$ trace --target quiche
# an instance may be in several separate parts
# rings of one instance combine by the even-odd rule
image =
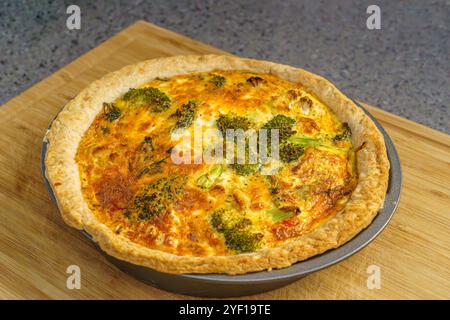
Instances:
[[[105,252],[117,258],[168,273],[216,273],[239,274],[284,267],[342,245],[370,224],[382,205],[387,187],[389,166],[383,136],[365,113],[328,81],[301,69],[269,62],[225,56],[207,55],[203,56],[181,56],[150,60],[125,67],[91,84],[66,105],[54,121],[47,135],[46,174],[55,194],[63,219],[74,228],[86,230]]]

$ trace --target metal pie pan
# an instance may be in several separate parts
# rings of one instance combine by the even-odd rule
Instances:
[[[189,274],[177,275],[164,273],[145,267],[120,260],[107,254],[95,243],[96,247],[106,258],[110,262],[129,275],[154,287],[180,294],[202,297],[234,297],[250,295],[269,291],[289,284],[307,275],[335,264],[351,256],[369,244],[384,228],[390,220],[396,210],[400,196],[402,184],[402,175],[399,157],[392,140],[377,120],[365,109],[360,104],[356,103],[373,121],[383,134],[390,163],[389,183],[384,205],[370,225],[349,241],[341,246],[301,262],[296,263],[289,267],[270,271],[265,271],[236,275],[214,274]],[[52,189],[46,176],[45,157],[48,141],[44,138],[41,157],[41,165],[46,186],[54,203],[57,203]],[[86,231],[80,231],[83,235],[92,240],[91,236]]]

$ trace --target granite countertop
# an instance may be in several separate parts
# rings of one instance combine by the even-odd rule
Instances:
[[[144,1],[140,0],[88,1],[32,1],[2,0],[0,4],[0,104],[5,102],[110,37],[139,18],[242,56],[270,60],[304,68],[324,76],[333,82],[348,95],[433,128],[450,133],[450,0],[376,1],[381,10],[381,30],[368,30],[366,26],[367,8],[373,1],[350,0],[330,1],[261,0],[243,1],[228,0],[216,1]],[[77,4],[81,9],[81,30],[67,30],[66,25],[66,7],[71,4]]]

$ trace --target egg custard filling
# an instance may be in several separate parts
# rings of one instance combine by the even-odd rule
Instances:
[[[316,96],[301,85],[271,74],[242,70],[218,70],[190,73],[155,79],[128,91],[113,101],[104,101],[102,108],[82,137],[77,149],[75,160],[78,165],[84,199],[96,218],[116,234],[142,246],[180,256],[204,257],[209,256],[227,256],[258,251],[268,248],[278,247],[293,241],[317,228],[343,210],[358,182],[358,175],[351,130],[348,124],[340,121],[334,112]],[[226,161],[222,163],[208,163],[194,159],[195,144],[189,139],[210,129],[224,132],[228,129],[255,130],[265,129],[279,133],[278,157],[267,162],[241,163]],[[174,163],[172,150],[185,143],[184,152],[190,151],[191,163]],[[208,147],[208,139],[202,139],[202,147]]]

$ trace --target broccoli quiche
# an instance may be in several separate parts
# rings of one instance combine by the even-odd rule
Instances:
[[[46,173],[55,194],[64,220],[73,227],[86,230],[106,253],[121,259],[168,273],[219,273],[238,274],[284,267],[342,245],[371,223],[383,203],[387,187],[389,167],[383,137],[374,124],[354,103],[325,79],[300,69],[274,63],[226,56],[182,56],[151,60],[128,66],[93,83],[67,104],[57,117],[47,135]],[[206,149],[213,160],[206,159]]]

